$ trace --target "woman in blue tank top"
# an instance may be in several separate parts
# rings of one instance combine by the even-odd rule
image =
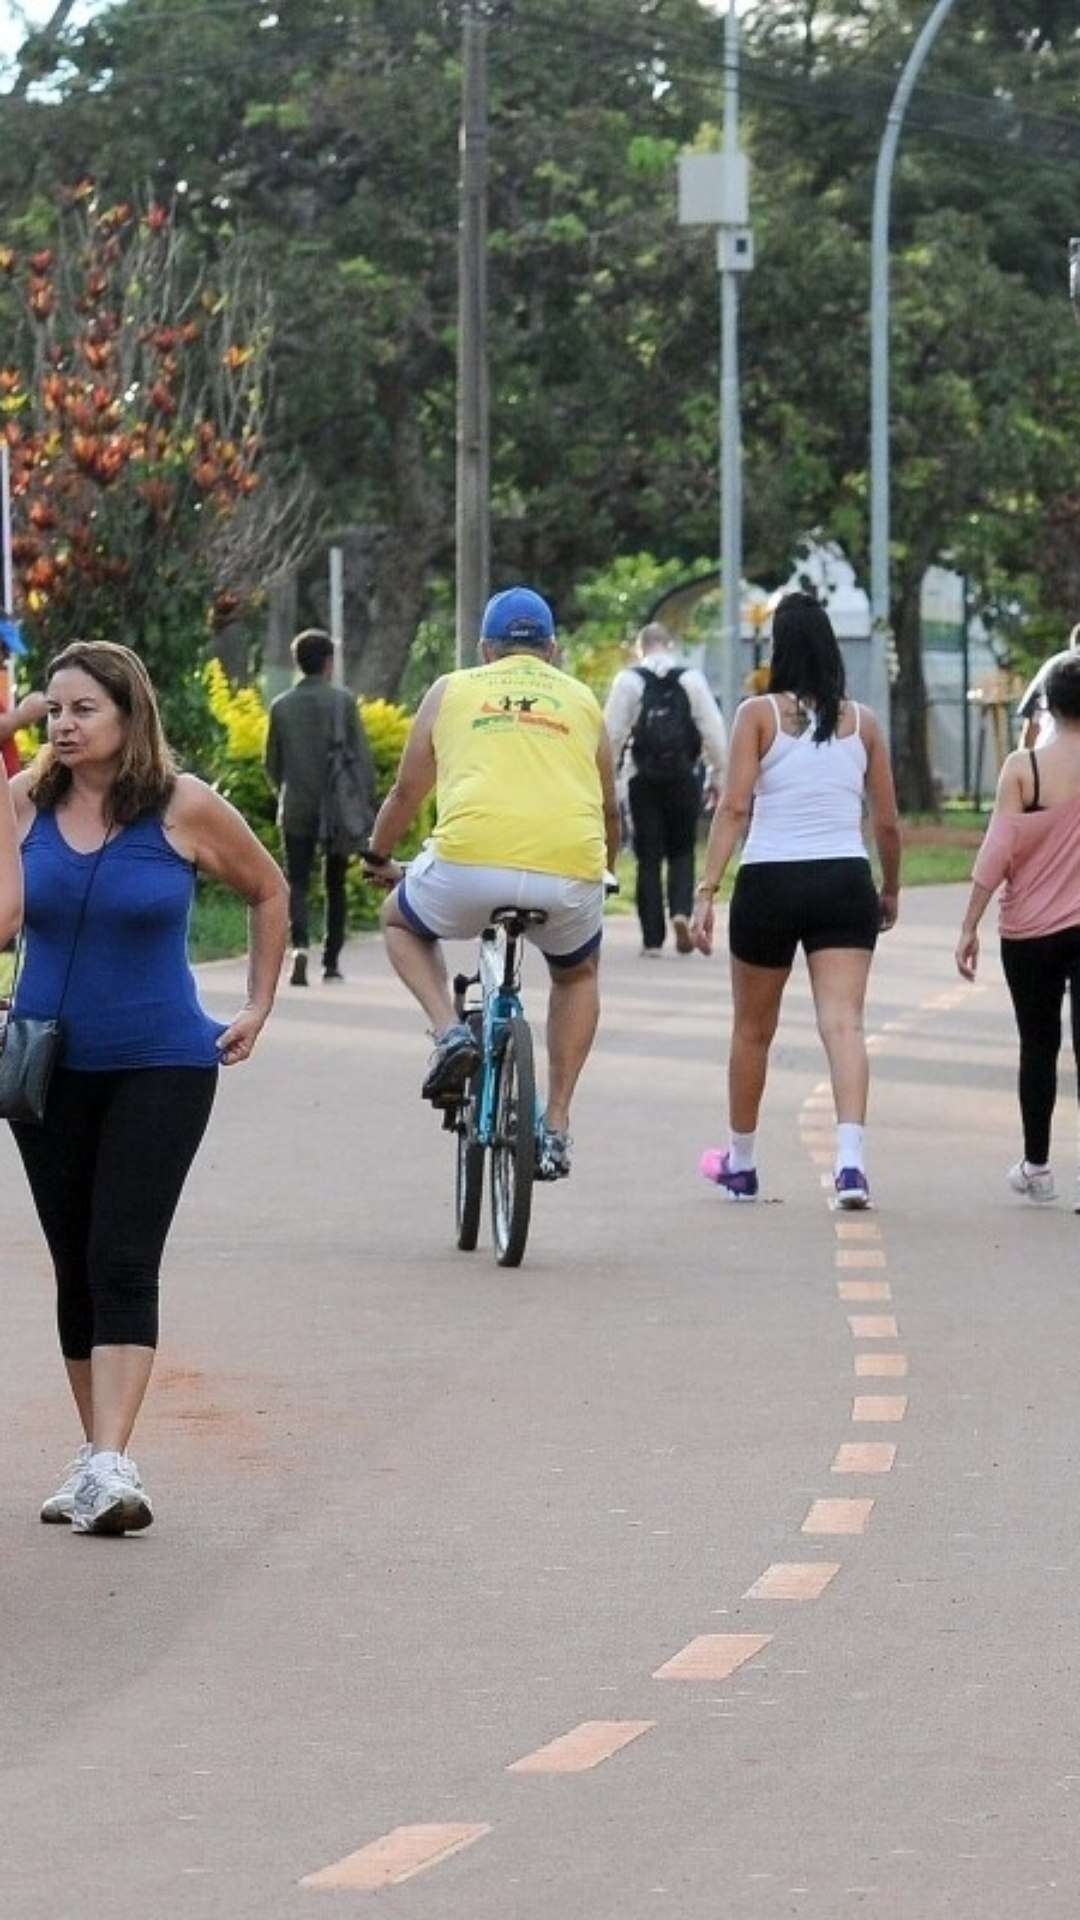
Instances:
[[[163,734],[152,685],[139,658],[124,646],[76,642],[53,660],[48,677],[48,746],[33,767],[11,783],[25,892],[25,959],[16,990],[16,1013],[61,1020],[64,1051],[51,1083],[43,1126],[12,1125],[56,1271],[60,1344],[85,1439],[61,1484],[43,1505],[42,1519],[71,1522],[77,1532],[120,1533],[149,1525],[152,1511],[127,1447],[151,1374],[158,1329],[158,1274],[168,1228],[210,1115],[219,1067],[247,1059],[273,1004],[287,933],[287,891],[280,871],[235,809],[193,776],[177,773]],[[249,1001],[228,1028],[213,1021],[200,1005],[187,951],[189,913],[199,871],[219,879],[249,902],[251,931]],[[3,840],[0,826],[0,921],[4,894]]]

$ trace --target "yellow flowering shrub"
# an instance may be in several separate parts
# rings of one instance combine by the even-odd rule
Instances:
[[[208,705],[214,717],[226,731],[226,755],[233,760],[263,760],[268,727],[268,712],[258,688],[249,685],[236,688],[232,686],[219,660],[212,659],[205,670]]]

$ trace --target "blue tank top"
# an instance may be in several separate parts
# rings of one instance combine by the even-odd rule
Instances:
[[[220,1063],[215,1040],[226,1028],[210,1018],[199,1002],[187,951],[188,927],[196,870],[171,847],[158,816],[146,817],[122,829],[101,854],[76,852],[64,839],[53,810],[39,812],[22,846],[25,893],[25,959],[15,998],[15,1013],[38,1018],[56,1018],[73,945],[76,949],[62,1015],[64,1066],[81,1072],[169,1066],[211,1067]],[[93,882],[77,944],[75,931],[91,874]]]

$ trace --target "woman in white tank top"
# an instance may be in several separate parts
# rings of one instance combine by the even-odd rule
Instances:
[[[736,1200],[757,1198],[755,1137],[770,1048],[796,949],[801,944],[806,954],[818,1025],[829,1062],[837,1120],[836,1204],[857,1209],[869,1205],[863,1137],[869,1085],[862,1010],[876,937],[897,920],[901,834],[885,737],[868,709],[846,699],[843,660],[826,612],[810,595],[793,593],[781,601],[774,615],[769,693],[743,702],[736,717],[724,794],[714,817],[692,926],[696,943],[705,954],[713,949],[715,895],[737,842],[749,825],[731,905],[729,935],[734,1017],[728,1075],[731,1136],[728,1149],[707,1149],[700,1170]],[[874,884],[861,828],[868,804],[884,880],[879,894]]]

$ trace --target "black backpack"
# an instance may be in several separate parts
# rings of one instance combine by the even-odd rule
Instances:
[[[637,773],[646,780],[663,783],[685,778],[694,768],[701,754],[701,736],[694,722],[688,696],[682,684],[683,668],[673,667],[661,674],[647,668],[634,668],[642,683],[641,708],[631,736],[631,745]]]

